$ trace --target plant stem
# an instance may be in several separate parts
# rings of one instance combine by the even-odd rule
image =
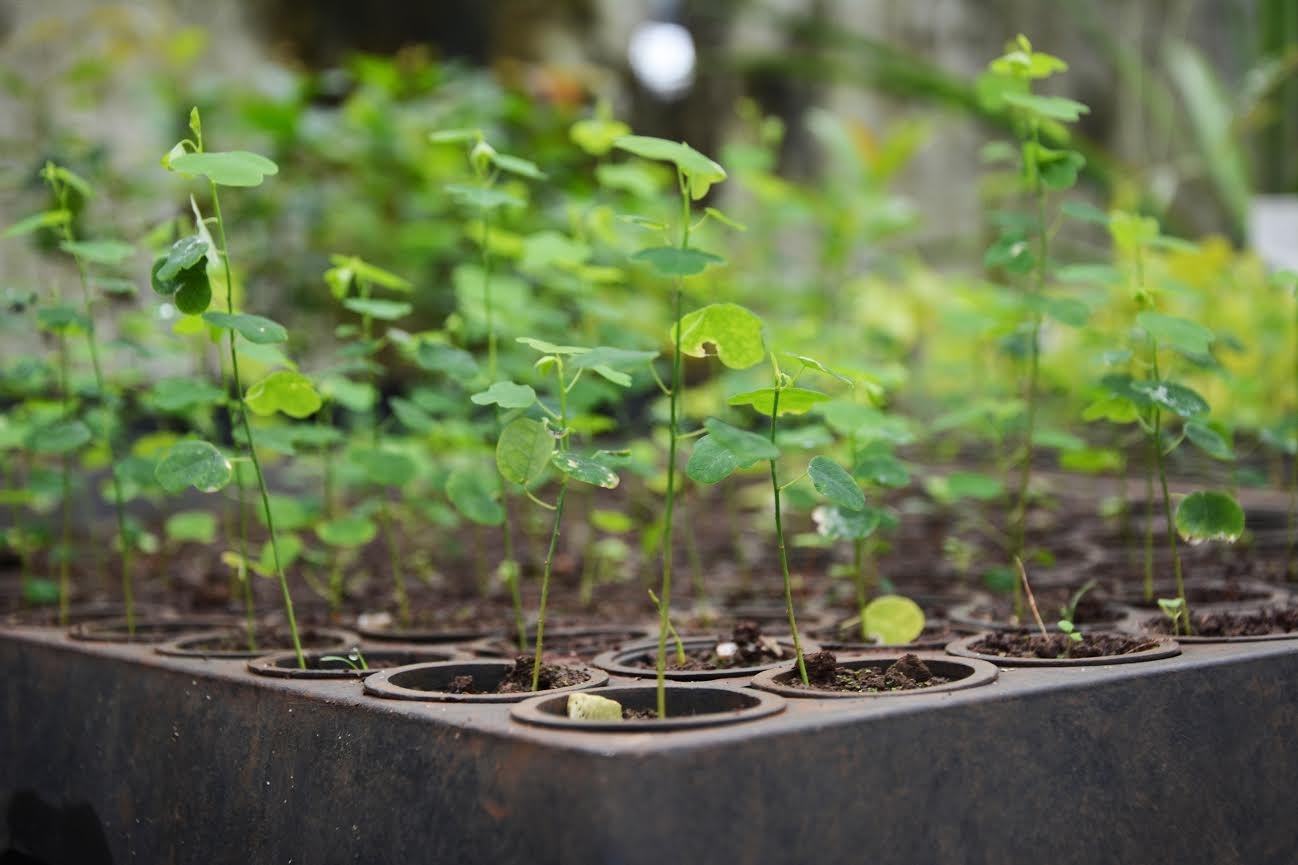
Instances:
[[[1152,467],[1146,470],[1146,515],[1144,536],[1143,587],[1143,594],[1145,602],[1152,602],[1154,598],[1154,523],[1156,507],[1154,493],[1154,471]]]
[[[862,642],[868,642],[869,640],[865,616],[865,610],[867,603],[867,595],[866,580],[864,570],[864,539],[858,538],[853,540],[853,569],[856,586],[856,597],[860,634]]]
[[[72,512],[71,456],[65,452],[61,459],[61,517],[60,540],[58,547],[59,559],[59,624],[65,627],[68,623],[70,596],[70,556]],[[60,332],[57,342],[58,346],[60,389],[62,396],[64,418],[70,418],[72,410],[72,400],[70,391],[68,350],[65,336]]]
[[[784,591],[787,616],[793,640],[798,673],[804,685],[808,685],[809,681],[796,622],[790,571],[782,522],[781,489],[778,479],[777,466],[778,459],[772,459],[768,461],[774,500],[774,520]],[[777,386],[773,394],[770,431],[770,440],[774,444],[776,438],[780,396],[779,374],[777,369]]]
[[[662,540],[662,576],[660,588],[660,628],[656,667],[656,707],[659,718],[666,718],[666,690],[665,685],[666,647],[670,625],[669,615],[671,595],[673,557],[673,522],[676,491],[676,467],[679,426],[680,397],[683,384],[682,337],[680,323],[683,313],[683,293],[681,279],[676,277],[673,284],[674,351],[672,361],[672,376],[669,394],[669,440]],[[690,228],[689,194],[683,176],[677,173],[681,196],[682,222],[680,249],[688,248]]]
[[[292,600],[279,552],[278,543],[268,489],[255,444],[255,440],[244,399],[238,360],[237,335],[232,329],[229,333],[229,342],[232,379],[235,391],[235,402],[245,436],[248,451],[257,481],[264,515],[267,524],[274,568],[281,591],[291,638],[299,669],[305,669],[306,665],[296,621]],[[220,246],[219,254],[222,262],[227,294],[227,306],[232,313],[234,309],[232,272],[229,261],[227,239],[220,207],[218,190],[216,182],[210,182],[214,213]]]
[[[506,581],[510,592],[518,644],[521,651],[527,646],[526,622],[521,593],[520,568],[516,559],[511,518],[509,512],[509,503],[507,489],[502,485],[501,493],[502,499],[502,508],[504,515],[502,527],[504,543],[504,560],[502,564]]]
[[[547,553],[543,569],[537,620],[531,690],[536,691],[539,687],[539,678],[542,664],[543,636],[552,568],[557,548],[569,479],[565,473],[562,479],[556,501],[553,524]]]
[[[132,553],[133,543],[127,528],[125,498],[118,470],[119,454],[115,433],[117,422],[117,400],[108,393],[99,356],[99,350],[94,319],[94,306],[85,264],[81,258],[74,254],[83,298],[86,340],[98,395],[108,413],[104,438],[109,452],[111,465],[109,474],[113,493],[122,571],[121,582],[128,636],[133,637],[135,632],[135,613],[133,595]],[[62,231],[65,241],[71,243],[74,239],[70,223],[64,222]],[[60,183],[59,196],[61,207],[66,208],[66,190]]]
[[[1037,395],[1040,373],[1040,335],[1042,324],[1042,314],[1035,306],[1031,316],[1028,377],[1025,387],[1026,419],[1022,460],[1018,485],[1012,538],[1011,555],[1020,559],[1024,556],[1029,491],[1034,451],[1034,439],[1037,410]],[[1037,208],[1037,259],[1032,287],[1033,299],[1039,299],[1044,293],[1048,259],[1048,240],[1046,218],[1046,199],[1039,166],[1034,163],[1032,167],[1033,194]],[[1021,617],[1023,612],[1023,591],[1016,581],[1013,595],[1014,615]],[[1039,132],[1035,123],[1033,129],[1033,144],[1039,144]]]

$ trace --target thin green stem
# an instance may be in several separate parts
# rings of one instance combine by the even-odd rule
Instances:
[[[229,341],[232,381],[235,391],[235,402],[244,433],[248,452],[257,482],[271,547],[274,570],[282,593],[286,617],[298,667],[304,670],[306,666],[291,596],[280,554],[268,488],[257,452],[254,436],[244,401],[237,346],[237,336],[234,331],[229,331]],[[220,255],[226,287],[227,306],[233,312],[234,306],[232,273],[229,260],[227,239],[219,201],[218,189],[215,182],[210,182],[214,214],[220,246]]]
[[[869,641],[865,612],[867,601],[867,594],[866,579],[864,567],[864,551],[865,539],[858,538],[853,540],[853,567],[855,579],[856,597],[860,635],[863,642]]]
[[[669,613],[671,597],[673,560],[673,531],[679,426],[680,399],[683,383],[682,339],[680,323],[683,316],[683,291],[679,276],[673,283],[673,330],[674,338],[671,385],[669,392],[669,436],[662,539],[662,576],[660,588],[660,628],[656,667],[656,707],[659,718],[667,718],[665,681],[667,640],[670,627]],[[689,230],[690,198],[684,177],[677,172],[681,195],[682,227],[680,249],[688,248]]]
[[[60,540],[58,547],[59,569],[59,622],[62,627],[68,624],[71,585],[70,572],[70,555],[72,516],[72,457],[65,453],[61,459],[61,517]],[[72,411],[72,399],[70,391],[68,350],[65,336],[61,332],[57,339],[58,349],[60,389],[64,419],[70,418]]]
[[[1184,586],[1181,560],[1178,549],[1172,508],[1163,457],[1161,439],[1161,410],[1156,407],[1153,410],[1153,429],[1152,438],[1165,518],[1167,523],[1167,539],[1172,556],[1177,596],[1181,603],[1181,614],[1186,635],[1191,635],[1190,612]]]
[[[544,562],[536,628],[531,690],[538,691],[543,653],[543,636],[553,564],[557,550],[570,475],[563,473],[556,501],[548,548]],[[560,421],[562,434],[559,440],[559,450],[566,451],[568,447],[568,392],[564,385],[564,366],[561,358],[556,358],[555,367],[560,405]]]
[[[520,569],[515,555],[512,522],[509,510],[509,500],[508,491],[502,487],[501,491],[503,516],[502,529],[504,544],[504,559],[502,565],[505,577],[510,593],[519,650],[525,649],[527,643],[526,622],[521,592]]]
[[[784,591],[787,616],[795,649],[796,664],[800,678],[804,685],[809,684],[800,638],[797,626],[792,590],[792,584],[782,520],[781,487],[778,480],[777,465],[778,460],[772,458],[769,462],[769,470],[774,500],[774,520]],[[777,371],[777,386],[773,394],[770,430],[770,439],[773,444],[776,439],[780,397],[779,376]]]
[[[85,263],[80,256],[74,254],[82,295],[85,318],[85,336],[98,395],[108,414],[105,423],[104,440],[109,452],[111,465],[109,473],[113,496],[122,568],[121,583],[128,636],[133,637],[135,632],[135,616],[132,565],[133,544],[127,527],[125,497],[118,467],[120,456],[116,435],[117,419],[117,399],[108,392],[101,365],[94,315],[94,304]],[[56,182],[60,207],[64,209],[68,208],[66,187]],[[64,221],[62,229],[64,240],[69,243],[75,241],[70,222]]]

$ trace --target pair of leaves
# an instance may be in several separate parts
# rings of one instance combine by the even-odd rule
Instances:
[[[165,297],[171,297],[178,310],[185,314],[196,315],[204,313],[212,302],[212,289],[206,266],[209,244],[201,236],[195,235],[176,240],[166,255],[156,258],[152,267],[150,280],[153,291]]]
[[[497,470],[507,481],[526,487],[539,479],[548,467],[552,466],[564,474],[581,482],[609,489],[616,488],[620,479],[611,469],[594,459],[569,452],[557,450],[555,438],[545,424],[530,418],[517,418],[503,428],[497,443],[496,452]]]

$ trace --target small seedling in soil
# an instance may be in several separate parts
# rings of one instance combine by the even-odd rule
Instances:
[[[832,504],[847,511],[860,511],[866,508],[865,495],[849,473],[828,457],[819,454],[810,460],[805,473],[784,484],[779,481],[778,466],[781,451],[777,443],[780,416],[804,414],[829,398],[825,393],[796,386],[803,371],[814,370],[850,384],[849,380],[807,356],[789,355],[800,367],[794,376],[783,372],[775,355],[769,353],[774,382],[772,386],[735,395],[728,400],[733,405],[748,405],[769,418],[769,435],[765,437],[714,419],[705,422],[706,435],[697,443],[685,470],[691,478],[702,483],[717,483],[736,471],[765,461],[768,466],[773,499],[774,528],[783,582],[785,607],[795,649],[797,670],[805,685],[807,676],[796,618],[782,513],[782,493],[789,486],[809,476],[816,490]],[[748,330],[761,346],[761,321],[750,312],[732,304],[715,304],[682,319],[681,328],[697,316],[700,322],[712,322],[695,326],[692,340],[701,350],[711,331],[720,329],[723,321],[727,330]]]
[[[1092,579],[1083,584],[1070,598],[1068,603],[1060,610],[1060,618],[1057,624],[1058,629],[1067,635],[1072,641],[1078,642],[1083,639],[1082,633],[1075,623],[1076,611],[1083,597],[1098,585],[1098,580]]]
[[[214,239],[208,232],[207,220],[199,219],[198,235],[179,241],[153,265],[152,280],[155,291],[174,297],[177,307],[186,314],[201,315],[206,323],[228,337],[231,382],[236,393],[230,407],[233,422],[241,434],[260,494],[263,518],[268,529],[272,568],[281,589],[287,623],[299,668],[306,667],[266,481],[248,411],[264,414],[279,412],[305,419],[319,409],[322,401],[308,378],[290,370],[277,370],[244,391],[240,369],[239,338],[261,345],[284,343],[289,335],[282,325],[259,316],[235,312],[235,288],[219,194],[220,187],[255,187],[279,170],[273,161],[246,151],[213,152],[206,150],[199,111],[191,110],[189,125],[194,137],[181,140],[162,160],[168,170],[187,177],[200,176],[207,178],[213,212]],[[211,493],[228,484],[234,472],[229,460],[214,444],[188,439],[177,444],[159,461],[156,474],[163,488],[176,493],[188,486]],[[209,251],[218,259],[225,289],[225,312],[208,311],[213,296],[206,267]]]
[[[330,663],[344,664],[349,668],[353,670],[368,670],[369,666],[364,656],[359,647],[353,647],[353,649],[345,655],[328,655],[322,656],[319,660],[321,664]]]
[[[1090,109],[1075,100],[1033,93],[1033,84],[1068,69],[1066,62],[1054,56],[1034,50],[1028,39],[1021,34],[1008,47],[1005,54],[989,63],[990,81],[996,84],[995,100],[1012,122],[1019,146],[1021,178],[1036,211],[1029,217],[1004,221],[1001,235],[986,252],[985,263],[1010,275],[1026,277],[1026,373],[1023,386],[1024,419],[1017,488],[1010,529],[1010,556],[1024,558],[1029,493],[1037,427],[1042,329],[1047,315],[1060,319],[1060,304],[1046,293],[1049,269],[1050,228],[1047,211],[1048,192],[1071,189],[1086,161],[1082,155],[1071,149],[1046,146],[1043,129],[1063,130],[1063,124],[1074,123]],[[1015,583],[1014,615],[1022,616],[1022,597]]]
[[[517,486],[526,498],[554,515],[543,569],[536,627],[534,676],[540,676],[544,632],[553,565],[557,551],[569,483],[572,479],[610,490],[620,483],[617,474],[600,460],[605,454],[580,455],[571,450],[572,431],[568,397],[587,371],[619,386],[630,386],[631,377],[624,369],[650,363],[657,352],[635,351],[607,347],[589,348],[554,344],[522,336],[518,341],[542,354],[535,367],[543,373],[553,372],[557,409],[543,402],[532,387],[508,381],[495,382],[486,390],[472,396],[474,404],[497,405],[506,410],[540,410],[542,420],[526,416],[513,418],[501,431],[496,450],[497,467],[503,479]],[[560,472],[559,487],[554,504],[543,501],[531,490],[551,468]]]
[[[684,329],[682,324],[684,279],[703,273],[710,266],[724,263],[724,258],[692,246],[690,240],[693,223],[691,204],[706,196],[712,185],[724,181],[728,175],[722,166],[685,144],[652,137],[628,135],[614,139],[612,147],[644,159],[671,164],[676,170],[680,212],[675,239],[669,236],[667,244],[644,248],[633,255],[633,260],[646,264],[658,275],[672,281],[673,353],[669,383],[658,382],[668,399],[668,447],[661,543],[660,623],[657,662],[657,711],[662,718],[666,716],[665,674],[673,573],[674,535],[674,514],[677,490],[677,453],[681,430],[681,403],[684,385],[683,369]],[[737,357],[729,346],[729,339],[724,338],[717,349],[723,363],[734,368],[746,368],[760,361],[760,349],[756,359],[750,359],[752,353],[745,347]]]

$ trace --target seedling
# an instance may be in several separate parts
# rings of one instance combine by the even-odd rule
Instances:
[[[726,172],[720,165],[687,145],[645,136],[622,136],[613,142],[614,147],[645,159],[670,163],[676,170],[680,207],[675,243],[653,246],[639,250],[631,258],[649,266],[659,276],[670,279],[672,283],[673,352],[669,383],[658,382],[668,399],[668,454],[661,543],[660,621],[657,660],[657,710],[659,717],[666,717],[665,671],[673,571],[674,514],[677,490],[677,453],[681,430],[680,406],[684,382],[682,372],[684,341],[683,279],[701,274],[710,266],[725,262],[721,257],[692,246],[690,242],[692,223],[691,203],[706,196],[712,185],[725,180]],[[730,346],[730,334],[713,334],[721,338],[716,353],[723,363],[733,368],[743,368],[754,365],[761,360],[760,340],[756,359],[752,357],[751,337],[741,334],[739,354]],[[641,218],[647,227],[667,231],[667,226]]]
[[[1027,368],[1023,387],[1024,425],[1019,459],[1019,474],[1010,528],[1010,557],[1023,559],[1039,400],[1041,336],[1046,313],[1059,317],[1059,308],[1045,292],[1050,265],[1047,193],[1072,188],[1086,160],[1074,150],[1048,147],[1042,141],[1043,126],[1062,130],[1062,124],[1073,123],[1089,111],[1088,106],[1070,99],[1033,94],[1033,83],[1067,70],[1067,64],[1059,58],[1034,50],[1028,39],[1020,34],[1003,55],[990,63],[989,69],[1000,90],[994,95],[1013,124],[1019,148],[1021,178],[1034,204],[1034,216],[1004,223],[1001,235],[988,250],[985,259],[987,266],[1002,268],[1008,274],[1027,277],[1024,305],[1027,311],[1026,334]],[[1022,614],[1022,595],[1016,582],[1014,593],[1014,614]]]
[[[177,242],[153,267],[154,291],[174,297],[177,308],[189,315],[200,315],[207,324],[228,336],[230,371],[235,397],[231,403],[261,497],[262,514],[268,528],[272,567],[281,589],[287,623],[299,667],[306,668],[266,482],[248,415],[250,410],[264,415],[280,411],[294,418],[307,418],[321,407],[321,399],[306,376],[287,370],[274,371],[244,392],[239,363],[239,337],[260,345],[283,343],[288,339],[286,328],[264,317],[235,312],[235,288],[219,194],[219,187],[255,187],[279,170],[273,161],[246,151],[210,152],[205,149],[200,115],[196,108],[190,112],[189,125],[194,137],[182,140],[163,158],[163,166],[178,174],[208,178],[216,238],[209,235],[206,220],[199,219],[199,234]],[[157,477],[164,488],[174,492],[190,485],[201,491],[216,491],[229,482],[234,471],[228,458],[212,443],[189,439],[176,445],[158,462]],[[213,297],[207,269],[208,254],[216,257],[224,283],[226,312],[207,311]]]
[[[1154,309],[1154,292],[1145,280],[1147,251],[1173,242],[1161,237],[1157,221],[1118,211],[1110,215],[1108,225],[1115,245],[1129,266],[1128,278],[1136,304],[1137,350],[1131,354],[1136,374],[1109,374],[1101,380],[1108,394],[1085,411],[1087,421],[1102,418],[1118,423],[1137,423],[1147,437],[1167,528],[1167,541],[1173,564],[1177,598],[1181,604],[1180,624],[1189,629],[1191,619],[1184,589],[1182,562],[1177,544],[1178,528],[1188,540],[1237,539],[1243,530],[1243,513],[1233,496],[1217,492],[1201,492],[1187,498],[1188,510],[1174,514],[1164,458],[1187,437],[1211,455],[1229,455],[1229,448],[1216,432],[1200,421],[1211,410],[1207,400],[1195,390],[1164,375],[1161,351],[1171,351],[1186,357],[1209,356],[1215,336],[1210,329],[1187,319],[1160,313]],[[1145,598],[1153,598],[1152,523],[1146,530]],[[1180,434],[1169,438],[1168,418],[1182,419]]]
[[[535,367],[543,373],[552,373],[557,409],[542,401],[531,386],[500,380],[471,398],[478,405],[497,405],[504,410],[539,410],[543,418],[517,417],[505,424],[496,446],[496,464],[502,478],[518,487],[526,498],[554,515],[543,569],[537,619],[531,688],[537,691],[542,663],[544,630],[553,564],[557,550],[569,484],[572,479],[610,490],[620,483],[617,474],[601,461],[602,451],[589,457],[571,451],[572,430],[568,396],[587,371],[621,387],[630,386],[631,379],[624,369],[650,363],[657,354],[608,347],[590,348],[555,344],[523,336],[517,341],[542,354]],[[558,492],[553,504],[543,501],[531,489],[551,467],[560,473]]]
[[[349,669],[361,671],[369,669],[368,664],[361,650],[358,646],[354,646],[346,655],[329,655],[321,656],[319,660],[322,664],[327,662],[345,664]]]
[[[1092,579],[1086,582],[1071,595],[1068,602],[1060,611],[1060,618],[1057,624],[1058,629],[1069,636],[1070,641],[1078,642],[1083,639],[1081,631],[1076,627],[1075,620],[1077,607],[1084,596],[1098,585],[1098,580]]]
[[[775,353],[768,353],[772,374],[772,386],[731,396],[730,405],[747,405],[770,419],[767,438],[711,418],[705,422],[706,434],[697,444],[686,467],[687,475],[702,483],[716,483],[740,469],[765,461],[768,465],[773,501],[774,528],[782,575],[785,606],[795,650],[797,671],[804,684],[809,682],[796,618],[782,513],[782,491],[808,476],[816,490],[833,504],[848,511],[862,511],[866,506],[866,497],[849,473],[823,454],[812,458],[805,473],[782,485],[777,468],[781,452],[777,443],[779,419],[783,415],[803,414],[831,398],[824,393],[796,386],[800,376],[810,369],[850,384],[850,380],[811,358],[798,355],[788,355],[798,366],[798,372],[790,376],[782,371]],[[747,310],[732,304],[714,304],[682,319],[680,329],[691,328],[691,340],[686,347],[699,351],[712,340],[708,334],[721,331],[747,333],[761,352],[761,320]]]

